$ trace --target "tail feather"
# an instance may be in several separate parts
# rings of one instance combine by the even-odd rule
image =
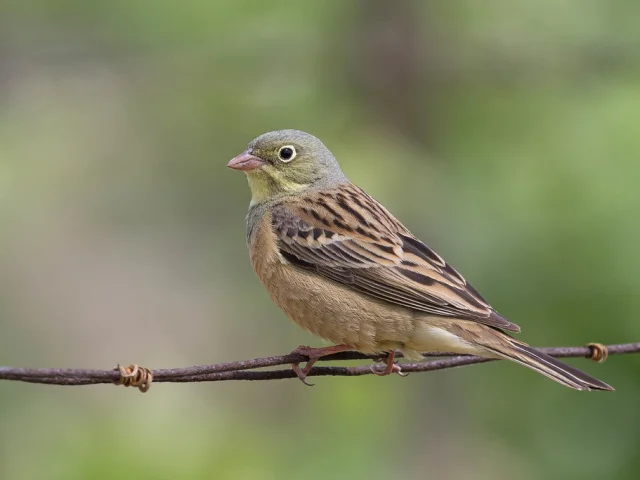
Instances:
[[[497,349],[495,344],[490,346],[486,345],[484,346],[500,357],[511,360],[528,367],[568,387],[578,390],[602,390],[613,391],[614,388],[598,379],[572,366],[562,362],[552,357],[514,339],[505,335],[505,339],[508,339],[508,345],[501,346]]]

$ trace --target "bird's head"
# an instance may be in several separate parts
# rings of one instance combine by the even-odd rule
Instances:
[[[295,194],[310,188],[333,186],[347,181],[335,157],[321,141],[312,135],[298,130],[282,130],[265,133],[251,141],[246,150],[230,161],[227,166],[246,173],[252,194],[252,205],[281,196]]]

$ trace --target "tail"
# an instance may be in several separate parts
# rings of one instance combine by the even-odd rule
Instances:
[[[501,335],[503,342],[497,342],[483,346],[500,357],[511,360],[530,368],[552,379],[565,386],[578,390],[602,390],[613,391],[614,388],[598,379],[574,367],[560,361],[506,335]]]

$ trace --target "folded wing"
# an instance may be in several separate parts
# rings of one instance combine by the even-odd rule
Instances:
[[[272,225],[281,256],[288,262],[383,301],[428,314],[471,320],[505,330],[518,332],[520,328],[497,313],[465,279],[436,253],[413,235],[376,201],[355,185],[345,184],[320,195],[312,192],[305,197],[283,202],[272,210]]]

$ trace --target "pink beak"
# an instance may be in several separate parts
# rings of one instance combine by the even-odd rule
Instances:
[[[248,171],[253,170],[262,166],[265,164],[265,161],[253,155],[247,151],[246,151],[233,158],[227,165],[227,167],[237,170],[244,171]]]

